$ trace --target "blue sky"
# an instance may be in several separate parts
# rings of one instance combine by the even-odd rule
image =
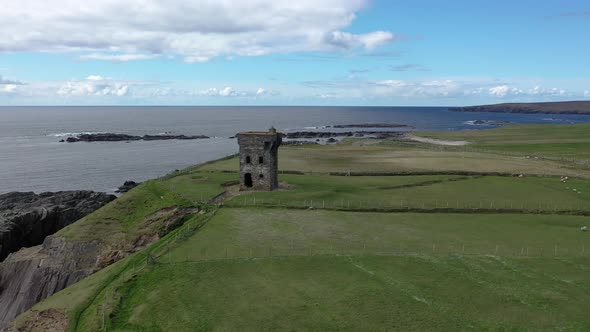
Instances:
[[[321,0],[164,1],[148,0],[99,0],[86,4],[71,0],[22,0],[5,4],[0,13],[0,105],[131,105],[135,104],[184,105],[460,105],[521,101],[590,100],[590,42],[590,4],[586,1],[445,1],[425,0],[407,1]]]

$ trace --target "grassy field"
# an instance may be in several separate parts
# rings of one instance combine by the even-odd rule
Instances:
[[[300,171],[308,173],[352,172],[416,172],[420,173],[457,171],[496,172],[505,172],[517,174],[561,175],[590,177],[590,169],[575,169],[570,165],[555,161],[539,160],[522,156],[516,156],[493,154],[481,152],[461,151],[456,149],[447,151],[434,146],[400,144],[396,142],[386,142],[379,144],[361,146],[346,144],[327,147],[299,147],[289,146],[282,148],[279,153],[279,169],[285,171]],[[206,165],[200,170],[238,170],[238,158],[234,158]]]
[[[542,210],[546,211],[559,210],[590,210],[590,180],[572,179],[564,183],[558,178],[479,176],[357,176],[350,177],[330,176],[284,175],[280,178],[288,188],[277,192],[260,192],[246,193],[228,200],[226,204],[236,206],[244,205],[297,206],[303,207],[356,209],[379,208],[387,209],[411,207],[412,208],[492,208]]]
[[[514,152],[527,154],[562,157],[590,160],[590,124],[578,124],[574,125],[512,125],[490,130],[480,130],[449,132],[418,133],[419,136],[442,139],[455,140],[464,140],[473,143],[472,147],[497,151]]]
[[[590,173],[565,162],[506,155],[497,152],[532,152],[532,147],[559,155],[551,144],[565,144],[573,149],[565,155],[585,156],[588,126],[555,126],[507,127],[490,131],[423,134],[435,138],[468,140],[485,149],[477,152],[412,143],[358,139],[331,146],[281,147],[279,168],[306,174],[280,174],[281,191],[237,193],[237,158],[228,158],[145,183],[95,213],[60,231],[71,240],[127,241],[147,231],[152,216],[170,208],[200,207],[209,212],[191,216],[184,224],[147,248],[110,266],[36,305],[33,310],[59,309],[66,313],[71,331],[223,331],[298,330],[497,331],[590,331],[590,318],[584,310],[590,303],[590,238],[579,227],[590,224],[590,217],[562,214],[570,210],[590,211]],[[330,171],[374,173],[424,173],[392,176],[329,176]],[[221,206],[211,205],[209,199],[230,192]],[[18,319],[20,325],[37,318],[30,310]],[[492,173],[524,174],[524,177],[487,175]],[[412,207],[406,211],[389,212],[389,208]],[[580,176],[561,182],[562,175]],[[496,213],[497,208],[515,210]]]
[[[171,244],[153,265],[109,283],[109,290],[102,292],[97,303],[82,313],[82,328],[99,328],[101,303],[109,303],[112,307],[108,322],[109,330],[183,331],[196,330],[404,330],[584,330],[590,323],[583,308],[590,302],[588,255],[584,250],[589,238],[577,230],[588,218],[520,215],[391,214],[253,209],[223,209],[202,228],[191,236]],[[89,283],[104,276],[96,275],[81,282]],[[137,271],[131,263],[129,271]]]

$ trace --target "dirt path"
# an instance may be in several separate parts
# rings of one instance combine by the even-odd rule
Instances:
[[[467,141],[458,141],[442,140],[430,138],[416,136],[412,134],[408,134],[403,137],[405,138],[414,141],[425,143],[441,145],[454,146],[463,146],[469,144],[469,142]]]

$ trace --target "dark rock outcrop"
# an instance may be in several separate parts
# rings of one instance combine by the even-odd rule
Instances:
[[[49,192],[38,194],[31,192],[14,192],[0,195],[0,261],[4,259],[11,253],[23,247],[28,247],[41,244],[46,236],[50,235],[101,207],[116,198],[115,196],[91,191],[66,191],[53,193]]]
[[[405,132],[399,131],[359,131],[337,132],[326,132],[304,131],[298,132],[292,132],[284,134],[285,138],[290,139],[299,139],[322,138],[345,137],[369,137],[382,139],[387,138],[398,138],[403,136]]]
[[[466,122],[472,125],[476,125],[501,126],[511,123],[509,121],[493,120],[475,120],[471,121]]]
[[[386,123],[364,123],[362,124],[355,124],[339,125],[327,126],[328,128],[332,127],[333,128],[414,128],[413,126],[404,124]]]
[[[80,142],[106,142],[129,141],[135,141],[144,140],[148,141],[159,140],[183,140],[206,139],[210,137],[203,135],[194,135],[190,136],[182,135],[173,135],[169,134],[159,135],[151,135],[137,136],[124,134],[112,133],[92,133],[90,134],[81,134],[75,137],[68,137],[65,141],[69,143]]]
[[[132,189],[140,184],[134,181],[128,181],[125,181],[123,185],[119,187],[118,188],[115,192],[118,193],[125,193]]]

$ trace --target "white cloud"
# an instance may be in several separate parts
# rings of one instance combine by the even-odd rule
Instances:
[[[504,97],[509,93],[510,89],[510,87],[506,85],[503,85],[499,86],[493,87],[489,89],[489,93],[497,97]]]
[[[325,35],[325,42],[330,45],[344,49],[352,49],[361,47],[371,51],[377,47],[392,41],[395,37],[392,33],[384,31],[377,31],[365,34],[355,34],[339,31],[333,31]]]
[[[229,87],[225,87],[225,88],[219,91],[219,95],[222,96],[234,96],[236,95],[236,91],[233,88]]]
[[[227,87],[220,89],[214,88],[210,88],[203,90],[202,90],[198,93],[199,95],[210,96],[214,96],[231,97],[239,95],[237,94],[242,94],[244,93],[239,93],[231,87]]]
[[[121,97],[127,95],[129,91],[129,84],[126,83],[104,78],[98,75],[90,75],[84,80],[72,80],[62,84],[57,91],[57,95],[68,96],[114,96]]]
[[[86,79],[92,81],[99,81],[103,80],[103,77],[99,75],[91,75],[86,78]]]
[[[0,13],[0,52],[29,51],[56,52],[94,52],[78,56],[84,60],[129,61],[147,59],[162,55],[180,56],[187,62],[204,62],[216,57],[253,56],[276,53],[362,49],[371,50],[393,40],[395,36],[389,31],[373,31],[357,34],[343,31],[354,22],[356,14],[368,5],[368,0],[239,0],[196,1],[176,0],[133,0],[121,1],[103,0],[87,1],[82,4],[75,0],[21,0],[17,1],[3,1]]]
[[[13,84],[5,84],[4,86],[3,84],[0,90],[1,91],[7,93],[14,93],[17,89],[17,85]]]
[[[147,60],[152,59],[157,57],[157,55],[137,54],[111,54],[95,53],[90,54],[82,55],[78,58],[81,60],[100,60],[116,62],[125,62],[137,60]]]
[[[585,92],[584,90],[584,97],[590,97],[590,90],[586,90]]]
[[[266,94],[268,92],[263,88],[258,88],[256,92],[256,96],[257,94],[258,96]]]

